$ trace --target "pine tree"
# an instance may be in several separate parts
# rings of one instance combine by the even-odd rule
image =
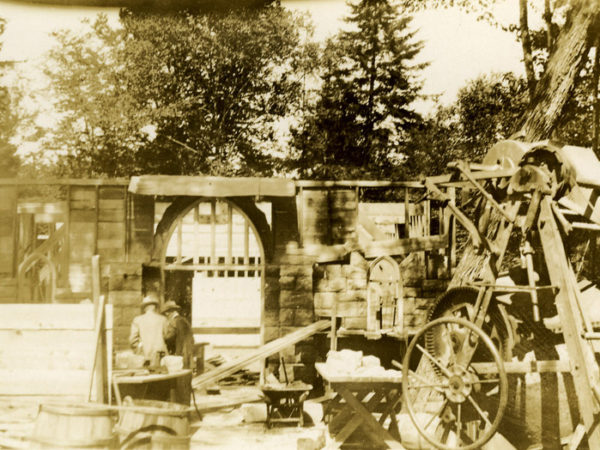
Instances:
[[[413,62],[423,45],[415,40],[415,33],[410,27],[412,17],[400,14],[396,7],[386,0],[363,0],[357,4],[350,4],[352,13],[346,20],[350,29],[341,32],[327,43],[323,56],[322,83],[320,97],[300,127],[293,132],[293,142],[299,152],[299,165],[302,176],[325,177],[380,176],[397,166],[401,158],[401,147],[405,130],[421,118],[411,109],[411,103],[418,98],[421,85],[417,77],[424,65]]]

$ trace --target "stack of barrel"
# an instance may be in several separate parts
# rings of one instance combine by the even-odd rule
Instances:
[[[97,449],[131,448],[140,449],[170,449],[181,450],[190,448],[189,407],[173,403],[149,400],[136,400],[120,407],[113,407],[95,404],[55,405],[41,405],[31,439],[31,448],[46,449],[84,448]]]

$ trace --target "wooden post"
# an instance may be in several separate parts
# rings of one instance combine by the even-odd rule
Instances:
[[[331,333],[330,350],[337,351],[337,295],[333,301],[331,309]]]
[[[550,196],[544,196],[540,204],[540,210],[538,222],[538,228],[551,283],[559,288],[555,300],[556,307],[562,324],[563,334],[571,363],[580,416],[586,429],[589,448],[600,448],[600,429],[595,419],[598,406],[594,399],[594,388],[597,384],[598,378],[598,369],[592,349],[582,336],[583,327],[582,318],[578,314],[579,291],[570,272],[571,270],[557,225],[552,214]]]

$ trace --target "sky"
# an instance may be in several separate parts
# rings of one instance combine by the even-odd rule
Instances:
[[[468,80],[492,71],[510,71],[522,73],[522,68],[520,48],[512,35],[478,21],[471,15],[454,10],[420,12],[415,16],[414,24],[418,31],[418,36],[425,44],[420,56],[421,60],[430,63],[423,73],[425,94],[440,94],[444,103],[450,102],[455,98],[457,90]],[[0,60],[28,60],[33,66],[51,46],[53,40],[48,36],[51,31],[62,28],[76,29],[81,28],[81,18],[93,18],[98,12],[104,12],[117,24],[118,8],[48,6],[24,2],[0,0],[0,16],[8,21],[3,39],[4,45],[0,55]],[[339,29],[349,11],[343,0],[283,0],[282,4],[288,8],[311,13],[316,29],[316,38],[322,40]],[[516,11],[513,1],[500,2],[499,13],[510,20]]]
[[[437,11],[425,11],[414,16],[413,24],[417,31],[417,38],[425,43],[418,62],[428,62],[428,66],[423,72],[423,94],[439,96],[441,103],[448,104],[455,100],[457,92],[467,81],[485,73],[511,71],[522,75],[521,50],[513,35],[477,21],[474,15],[450,9]],[[36,80],[45,54],[53,44],[50,32],[60,29],[78,30],[83,28],[81,20],[85,18],[92,19],[100,12],[105,13],[113,24],[118,24],[118,8],[51,6],[13,0],[0,0],[0,16],[7,20],[5,33],[2,37],[3,47],[0,53],[0,61],[12,60],[21,62],[19,66],[27,79]],[[315,26],[315,39],[322,41],[336,32],[344,25],[343,19],[349,14],[349,9],[344,0],[282,0],[282,5],[293,10],[310,13]],[[506,21],[514,22],[518,13],[515,0],[498,0],[496,15]],[[420,113],[431,112],[433,101],[421,101],[413,106]],[[29,153],[28,149],[23,148],[23,153]],[[46,114],[47,121],[53,119]]]

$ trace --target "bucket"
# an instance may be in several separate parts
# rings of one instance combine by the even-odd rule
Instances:
[[[30,448],[58,449],[71,448],[106,449],[118,447],[118,437],[114,432],[116,412],[101,405],[83,404],[75,405],[41,405],[31,438],[32,444]]]
[[[153,449],[165,440],[170,441],[170,445],[182,445],[186,437],[189,447],[189,436],[190,432],[189,419],[190,408],[180,404],[151,400],[132,400],[121,412],[117,430],[122,444],[127,441],[132,442],[143,437],[151,439]]]

